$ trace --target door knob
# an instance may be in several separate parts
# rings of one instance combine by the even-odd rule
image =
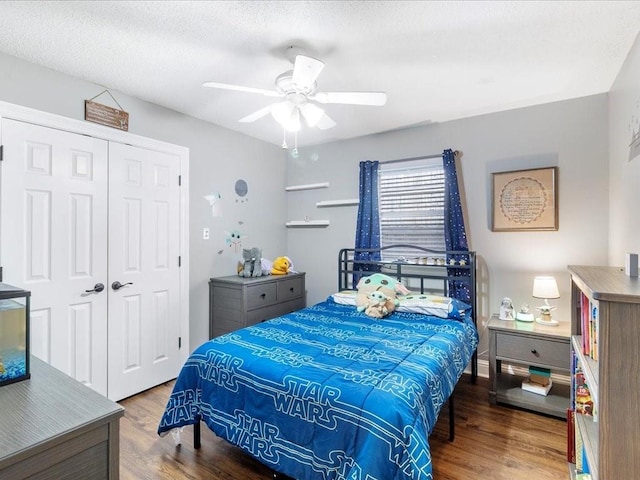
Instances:
[[[89,290],[85,290],[86,293],[96,292],[97,293],[102,292],[104,289],[104,285],[101,283],[96,283],[93,289]]]
[[[111,286],[113,290],[118,290],[123,287],[127,285],[131,285],[133,284],[132,282],[128,282],[123,284],[118,281],[114,281]]]

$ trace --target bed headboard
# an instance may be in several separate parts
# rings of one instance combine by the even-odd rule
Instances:
[[[413,291],[450,296],[451,289],[464,285],[469,293],[468,301],[472,308],[472,318],[476,323],[476,263],[475,252],[463,251],[439,251],[411,245],[394,245],[375,249],[344,248],[340,250],[338,262],[338,290],[355,290],[358,279],[376,272],[384,273],[400,281]],[[402,252],[403,256],[397,257],[393,252]]]

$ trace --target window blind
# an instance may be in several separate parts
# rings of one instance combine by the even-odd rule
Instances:
[[[444,229],[444,174],[441,158],[417,165],[413,162],[396,163],[390,168],[381,168],[379,172],[379,205],[381,228],[381,245],[409,244],[439,250],[445,250]],[[408,258],[409,253],[400,249],[394,249],[386,252],[386,259]]]

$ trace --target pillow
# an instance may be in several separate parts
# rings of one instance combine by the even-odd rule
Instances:
[[[402,312],[417,313],[436,316],[442,318],[464,319],[467,311],[471,307],[460,300],[448,297],[416,293],[398,297],[399,304],[395,310]]]
[[[356,301],[357,291],[353,290],[347,290],[338,292],[331,295],[332,298],[336,303],[345,305],[356,306]]]

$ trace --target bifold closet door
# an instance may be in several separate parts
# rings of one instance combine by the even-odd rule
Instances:
[[[4,150],[2,166],[0,252],[3,268],[3,281],[31,290],[31,346],[33,354],[60,370],[103,394],[107,395],[107,372],[104,360],[107,356],[107,220],[107,165],[108,145],[106,141],[22,122],[2,118],[0,133]],[[105,287],[100,292],[99,283]]]
[[[179,353],[180,321],[179,245],[180,215],[179,159],[173,155],[116,143],[109,144],[109,290],[108,393],[111,400],[118,400],[152,387],[176,377],[181,365]]]
[[[31,315],[31,348],[34,355],[113,400],[119,400],[176,377],[181,365],[179,353],[180,331],[180,287],[179,252],[180,216],[179,160],[176,156],[3,118],[0,133],[4,151],[1,182],[0,255],[4,269],[3,281],[23,287],[32,292]],[[115,281],[123,285],[114,289]]]

